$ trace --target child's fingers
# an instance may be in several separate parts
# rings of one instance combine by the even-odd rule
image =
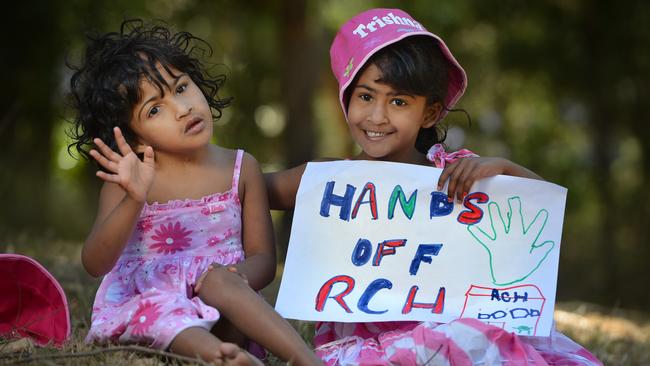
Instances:
[[[438,185],[438,191],[441,191],[445,184],[447,180],[457,167],[457,165],[453,163],[446,166],[445,167],[442,172],[439,178]]]
[[[230,272],[239,275],[244,281],[248,286],[249,282],[247,277],[244,273],[240,273],[237,268],[238,267],[232,266],[230,266],[226,269]]]
[[[247,277],[244,273],[240,273],[237,268],[233,266],[230,266],[226,269],[230,272],[239,275],[244,281],[247,285],[249,282]]]
[[[210,269],[208,269],[208,271],[206,271],[200,275],[199,279],[196,282],[194,287],[194,291],[195,293],[199,293],[202,286],[202,283],[205,278],[206,277]]]
[[[208,266],[208,270],[215,270],[213,269],[224,267],[220,264],[215,262],[216,263],[212,263]]]
[[[202,287],[202,283],[205,278],[208,274],[208,273],[216,268],[222,267],[221,266],[221,265],[217,263],[213,263],[209,265],[208,264],[207,270],[200,275],[196,282],[194,287],[194,291],[197,293],[199,292],[201,287]]]
[[[119,127],[115,127],[114,129],[114,133],[117,145],[119,150],[123,156],[133,152],[132,148],[129,146],[124,137]]]
[[[457,191],[458,187],[459,179],[463,172],[465,168],[465,160],[460,160],[454,163],[455,167],[449,177],[448,188],[448,199],[451,203],[453,201]]]
[[[194,292],[199,294],[203,282],[208,273],[213,270],[217,268],[223,268],[230,272],[239,275],[248,285],[248,278],[243,274],[238,272],[237,268],[233,266],[229,266],[227,267],[222,265],[218,263],[213,263],[208,266],[207,270],[200,275],[196,282],[194,286]]]
[[[107,158],[112,161],[116,161],[120,159],[122,156],[118,154],[114,151],[108,146],[100,139],[96,137],[93,141],[100,153]]]
[[[473,168],[469,167],[464,170],[462,175],[459,179],[459,189],[457,193],[457,198],[459,202],[462,202],[464,198],[468,193],[475,180],[475,173]]]
[[[154,151],[152,147],[150,146],[145,147],[144,156],[143,162],[146,164],[154,166]]]
[[[460,201],[463,201],[465,197],[469,194],[470,190],[476,179],[472,176],[469,176],[464,182],[462,189],[462,195]]]
[[[224,268],[228,271],[234,273],[238,273],[238,271],[237,267],[233,266],[225,266],[218,263],[213,263],[208,266],[208,271],[213,270],[216,268]]]
[[[89,153],[101,166],[108,170],[112,172],[117,172],[117,164],[109,160],[98,152],[93,149],[89,151]]]
[[[100,171],[96,171],[96,176],[103,180],[107,182],[119,184],[120,182],[119,176],[114,174],[107,174],[106,172]]]

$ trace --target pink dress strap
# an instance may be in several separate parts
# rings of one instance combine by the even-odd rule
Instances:
[[[238,149],[236,155],[235,166],[234,164],[232,183],[232,189],[237,195],[238,193],[238,186],[243,158],[244,150],[240,149]]]
[[[446,152],[442,144],[434,144],[429,150],[426,155],[427,159],[431,162],[438,168],[444,168],[447,163],[452,163],[459,159],[463,158],[474,157],[478,157],[480,156],[467,149],[461,149],[457,151],[449,153]]]

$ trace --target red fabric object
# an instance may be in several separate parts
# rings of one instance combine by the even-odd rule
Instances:
[[[13,338],[30,337],[37,345],[44,345],[51,344],[60,346],[70,337],[70,322],[68,305],[65,294],[58,282],[46,269],[33,259],[22,255],[14,254],[0,254],[0,337]]]

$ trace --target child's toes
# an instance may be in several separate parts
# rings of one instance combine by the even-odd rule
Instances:
[[[218,353],[222,356],[225,365],[240,366],[264,366],[264,363],[254,356],[242,349],[236,344],[227,342],[224,342],[219,345]]]
[[[225,342],[224,342],[219,345],[219,349],[218,351],[222,356],[224,359],[228,360],[236,358],[238,354],[242,352],[242,351],[239,346],[233,343]]]
[[[242,350],[241,349],[234,359],[227,359],[227,365],[246,366],[264,366],[264,364],[258,359],[247,352]]]

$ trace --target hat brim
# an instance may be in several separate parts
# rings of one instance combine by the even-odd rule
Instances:
[[[69,338],[71,330],[68,303],[64,292],[57,280],[41,265],[33,259],[26,256],[15,254],[0,254],[0,291],[3,295],[0,301],[0,335],[7,337],[30,337],[37,345],[61,345]]]

